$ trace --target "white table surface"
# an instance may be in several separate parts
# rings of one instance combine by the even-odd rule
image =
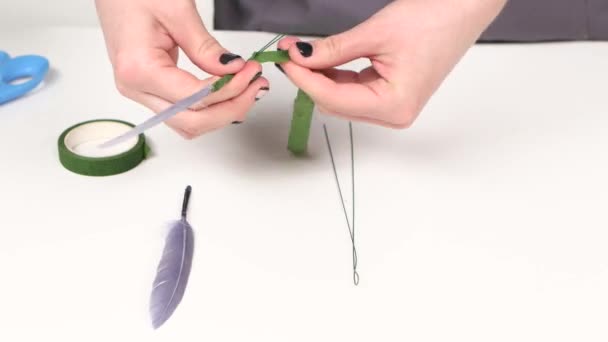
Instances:
[[[355,124],[357,188],[357,239],[361,285],[352,286],[350,244],[323,137],[321,122],[326,120],[334,142],[343,181],[348,184],[347,123],[315,117],[310,144],[311,158],[299,160],[288,155],[286,144],[294,88],[271,64],[264,67],[272,88],[247,122],[187,142],[163,125],[146,133],[156,155],[128,173],[104,178],[85,177],[68,172],[58,162],[56,139],[67,126],[93,118],[117,118],[137,123],[148,117],[149,111],[117,94],[99,29],[64,28],[0,31],[0,47],[14,55],[34,53],[49,57],[53,70],[46,85],[32,95],[0,107],[0,341],[426,341],[606,341],[608,314],[608,91],[608,43],[475,46],[452,74],[411,129],[400,131]],[[178,217],[184,186],[193,185],[190,219],[197,236],[193,274],[183,302],[169,322],[157,331],[151,330],[147,308],[151,283],[162,246],[164,223]],[[245,56],[271,38],[271,34],[217,32],[219,41]]]

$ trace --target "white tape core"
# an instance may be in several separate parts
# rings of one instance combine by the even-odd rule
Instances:
[[[128,131],[133,127],[122,123],[109,121],[98,121],[84,124],[73,129],[65,137],[64,142],[67,148],[72,152],[81,156],[97,158],[118,155],[132,149],[138,142],[137,136],[119,144],[105,148],[97,147],[104,142]]]

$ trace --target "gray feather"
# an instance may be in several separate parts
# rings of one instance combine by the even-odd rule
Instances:
[[[184,295],[191,269],[194,245],[194,234],[190,225],[184,217],[180,220],[175,222],[169,231],[165,241],[165,245],[162,257],[158,266],[156,275],[153,285],[150,301],[150,313],[153,327],[156,329],[166,322],[174,312],[181,301]]]

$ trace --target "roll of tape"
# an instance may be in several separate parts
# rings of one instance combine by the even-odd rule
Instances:
[[[112,147],[104,149],[98,148],[99,144],[131,129],[134,125],[124,121],[108,119],[87,121],[77,124],[65,130],[58,139],[59,158],[62,165],[67,169],[78,174],[90,176],[106,176],[119,174],[131,170],[141,163],[150,153],[143,134],[130,140]]]

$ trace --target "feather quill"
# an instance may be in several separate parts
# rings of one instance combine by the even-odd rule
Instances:
[[[181,219],[173,223],[167,235],[162,256],[157,268],[157,273],[153,285],[150,301],[150,313],[153,327],[157,329],[169,319],[181,301],[184,295],[189,277],[192,263],[194,244],[194,235],[193,230],[187,219],[187,211],[191,189],[189,185],[185,191],[182,209]]]

